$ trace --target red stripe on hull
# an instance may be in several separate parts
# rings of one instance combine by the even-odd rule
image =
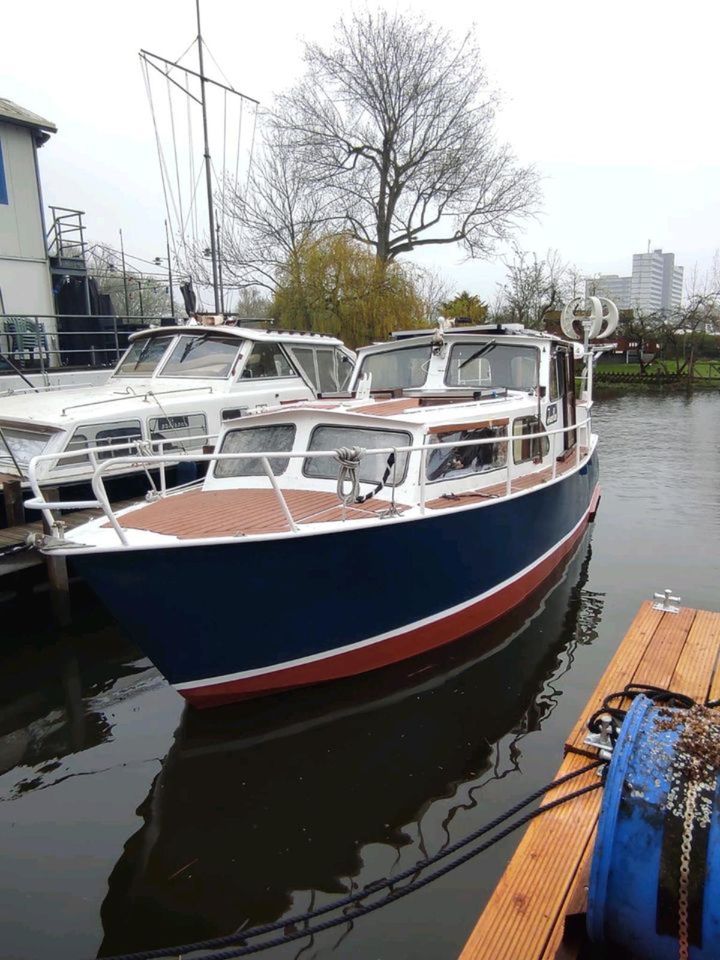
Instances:
[[[293,688],[348,677],[383,667],[425,652],[472,633],[502,616],[518,605],[550,576],[555,567],[570,553],[584,533],[590,520],[594,518],[600,498],[599,484],[595,489],[589,509],[574,534],[524,576],[462,610],[399,635],[333,656],[249,677],[178,690],[193,706],[202,707],[216,706]]]

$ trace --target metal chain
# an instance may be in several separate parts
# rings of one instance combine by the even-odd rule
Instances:
[[[684,808],[679,875],[678,916],[678,944],[680,960],[689,960],[689,897],[690,865],[698,785],[694,783],[688,783]]]

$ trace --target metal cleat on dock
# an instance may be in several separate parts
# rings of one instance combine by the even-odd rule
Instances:
[[[681,600],[681,596],[673,596],[671,589],[666,589],[661,593],[654,593],[654,599],[662,602],[657,602],[653,603],[652,608],[659,611],[676,614],[680,612],[680,607],[674,604],[679,604]]]
[[[599,716],[595,722],[596,730],[590,733],[584,738],[584,743],[590,746],[597,748],[599,757],[608,760],[611,758],[615,742],[617,738],[617,727],[614,719],[609,713],[604,713]]]

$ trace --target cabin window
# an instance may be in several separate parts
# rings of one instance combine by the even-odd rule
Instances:
[[[5,468],[14,466],[14,461],[23,466],[27,465],[33,457],[40,455],[46,450],[53,433],[6,426],[3,426],[0,438],[0,460]]]
[[[422,387],[426,381],[431,355],[431,345],[424,345],[390,350],[366,356],[362,362],[359,375],[372,374],[371,390],[376,391]]]
[[[207,433],[207,423],[206,416],[200,412],[186,415],[176,415],[165,417],[149,418],[148,425],[150,438],[154,441],[174,441],[165,443],[162,448],[162,452],[168,452],[176,450],[196,449],[203,446]],[[159,443],[156,448],[157,452],[161,452]],[[189,445],[183,443],[182,441],[190,441]]]
[[[558,351],[555,356],[554,361],[551,365],[555,373],[556,387],[557,393],[554,397],[551,391],[551,398],[558,399],[564,395],[566,391],[565,360],[566,353]]]
[[[559,386],[558,363],[558,356],[555,352],[551,357],[550,361],[549,378],[549,399],[553,401],[558,400],[560,396]]]
[[[335,450],[342,447],[359,447],[369,450],[376,448],[404,447],[412,444],[412,436],[407,432],[368,428],[328,425],[319,425],[312,431],[308,450]],[[368,453],[361,459],[357,477],[363,482],[372,483],[381,482],[388,467],[389,453],[374,454]],[[304,461],[303,472],[305,476],[335,480],[338,476],[339,465],[334,456],[309,458]],[[398,485],[403,482],[407,470],[408,452],[397,453],[396,462],[385,482],[387,486]]]
[[[290,350],[293,358],[302,369],[316,390],[321,393],[328,393],[339,392],[345,388],[353,370],[353,364],[349,357],[341,351],[335,348],[325,348],[297,347],[293,346]]]
[[[513,422],[513,436],[520,439],[513,440],[513,459],[516,464],[531,461],[539,461],[546,456],[549,450],[549,440],[548,436],[537,438],[530,438],[529,435],[544,432],[545,428],[540,420],[534,416],[516,418]]]
[[[241,379],[266,379],[296,376],[295,372],[280,346],[274,343],[255,342],[244,366]]]
[[[502,468],[506,463],[506,442],[492,443],[488,442],[475,445],[469,444],[462,446],[446,446],[428,451],[426,465],[426,476],[428,481],[453,480]],[[431,443],[456,443],[475,440],[487,441],[506,437],[505,426],[489,426],[476,429],[452,431],[432,436]]]
[[[4,165],[2,149],[2,145],[0,142],[0,204],[7,205],[9,202],[7,186]]]
[[[275,424],[259,427],[249,427],[232,430],[226,433],[219,452],[224,453],[248,453],[259,452],[266,453],[292,450],[296,429],[293,424]],[[215,478],[267,476],[261,460],[257,458],[234,460],[221,460],[216,462],[214,472]],[[287,469],[290,459],[268,457],[269,464],[275,476],[281,476]]]
[[[454,387],[478,387],[505,388],[526,391],[533,390],[537,384],[537,372],[538,350],[534,347],[510,344],[500,344],[492,340],[475,343],[461,343],[453,345],[450,352],[445,379],[446,385]]]
[[[292,353],[293,357],[315,389],[319,391],[319,380],[315,360],[315,353],[312,348],[292,348]]]
[[[222,338],[211,334],[182,334],[179,338],[161,372],[161,377],[199,378],[224,379],[228,377],[243,340],[233,337]]]
[[[159,364],[174,336],[168,335],[143,338],[133,342],[115,372],[115,376],[151,376]]]
[[[99,451],[97,455],[98,460],[102,460],[131,455],[134,448],[112,449],[112,448],[142,439],[142,432],[140,420],[128,420],[112,423],[88,424],[77,427],[66,447],[66,451],[79,450],[97,447],[111,447],[106,451]],[[58,461],[58,467],[64,467],[88,462],[87,455],[79,454],[78,456],[64,458]]]

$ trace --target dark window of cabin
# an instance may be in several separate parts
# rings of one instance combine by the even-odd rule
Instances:
[[[428,481],[453,480],[502,468],[506,463],[506,449],[506,442],[488,443],[441,447],[428,451],[426,465],[426,476]],[[462,441],[500,439],[506,436],[505,426],[498,426],[467,430],[460,430],[435,435],[431,440],[435,443],[454,443]]]
[[[515,419],[513,423],[513,436],[520,439],[513,439],[513,459],[516,464],[531,461],[541,460],[549,452],[549,437],[532,438],[530,435],[544,432],[544,427],[538,417],[529,416]]]
[[[549,399],[553,401],[558,400],[560,396],[559,387],[558,358],[557,352],[551,355],[550,364],[550,368]]]
[[[8,205],[9,201],[2,151],[2,145],[0,142],[0,204]]]
[[[249,356],[246,360],[241,379],[268,379],[297,376],[291,365],[278,343],[256,342],[253,346]]]

